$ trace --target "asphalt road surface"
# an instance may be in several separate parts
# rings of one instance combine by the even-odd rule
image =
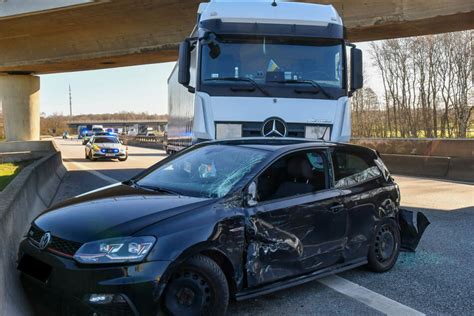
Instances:
[[[246,301],[231,304],[228,315],[384,315],[474,315],[474,185],[438,180],[408,177],[395,177],[401,188],[402,206],[415,210],[423,211],[431,222],[420,243],[416,253],[401,253],[397,263],[391,271],[381,274],[372,273],[364,268],[360,268],[314,282]],[[129,147],[129,158],[126,162],[110,161],[100,161],[92,162],[84,158],[84,148],[77,140],[56,140],[62,152],[64,162],[69,171],[63,181],[55,198],[55,202],[116,182],[125,180],[166,157],[163,151],[133,147]]]

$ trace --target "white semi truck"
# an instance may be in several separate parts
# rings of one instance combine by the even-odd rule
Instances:
[[[228,138],[251,137],[290,137],[320,139],[343,142],[349,141],[351,133],[351,112],[349,98],[355,90],[362,88],[362,51],[345,40],[345,30],[340,17],[332,5],[324,5],[266,0],[243,1],[215,0],[199,5],[197,23],[191,35],[180,45],[178,62],[168,79],[169,95],[169,118],[166,148],[168,152],[175,152],[200,141]]]

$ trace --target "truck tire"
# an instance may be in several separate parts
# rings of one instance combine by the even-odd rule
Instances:
[[[164,292],[163,299],[164,312],[170,315],[211,315],[222,316],[226,314],[229,298],[229,287],[225,275],[217,263],[208,257],[200,255],[196,255],[189,259],[173,273]]]

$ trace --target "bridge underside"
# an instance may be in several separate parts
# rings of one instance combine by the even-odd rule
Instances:
[[[106,68],[172,61],[176,61],[178,43],[189,34],[195,24],[197,7],[201,0],[160,0],[150,1],[128,0],[116,0],[112,1],[100,1],[94,4],[32,14],[0,18],[0,72],[17,73],[34,73],[41,74]],[[392,1],[380,0],[313,0],[303,2],[332,3],[343,17],[349,39],[354,42],[456,31],[474,28],[474,2],[470,0],[396,0]]]

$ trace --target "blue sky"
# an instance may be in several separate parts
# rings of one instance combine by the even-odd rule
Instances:
[[[73,114],[104,113],[113,113],[123,111],[145,112],[163,114],[167,112],[167,79],[175,63],[164,63],[147,65],[78,72],[45,75],[41,75],[41,90],[40,95],[41,111],[49,115],[56,113],[69,114],[69,105],[68,86],[71,84],[73,109]]]
[[[114,113],[122,111],[145,112],[152,114],[167,114],[167,79],[175,63],[156,64],[89,71],[75,72],[45,75],[41,75],[41,111],[49,115],[55,113],[69,114],[69,108],[68,85],[71,85],[72,92],[73,114],[106,113]],[[358,43],[357,45],[363,49],[366,72],[368,79],[367,83],[381,96],[382,90],[380,78],[377,71],[371,64],[368,52],[368,43]]]

